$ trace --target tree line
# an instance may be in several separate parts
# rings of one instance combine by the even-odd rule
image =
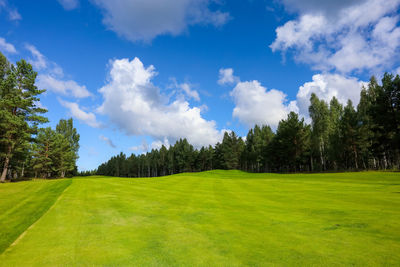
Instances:
[[[215,145],[196,149],[185,139],[181,139],[168,148],[164,146],[141,155],[132,154],[128,158],[123,152],[97,167],[97,171],[83,172],[82,176],[94,174],[123,177],[152,177],[187,172],[205,171],[215,169],[238,169],[251,172],[307,172],[392,169],[399,169],[400,162],[400,76],[385,73],[380,85],[373,76],[368,85],[361,90],[359,103],[356,108],[350,100],[343,106],[335,96],[328,102],[320,99],[313,93],[310,99],[309,114],[311,123],[307,124],[304,119],[294,112],[290,112],[286,119],[280,121],[275,133],[268,125],[256,126],[250,130],[245,138],[238,137],[234,131],[225,132],[222,142]]]
[[[65,120],[61,119],[54,130],[49,127],[45,128],[39,128],[40,125],[48,122],[48,119],[43,115],[48,111],[39,105],[40,101],[39,96],[46,91],[38,88],[35,84],[37,74],[30,64],[23,59],[17,62],[15,65],[10,63],[4,55],[0,52],[0,161],[1,171],[0,182],[4,182],[7,179],[15,179],[27,177],[39,177],[43,178],[56,177],[63,177],[73,175],[77,173],[76,161],[78,157],[79,141],[80,137],[73,125],[73,119]]]

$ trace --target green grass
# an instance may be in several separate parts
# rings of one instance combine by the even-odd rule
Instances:
[[[72,180],[65,180],[49,181],[37,180],[35,181],[23,182],[12,184],[4,184],[0,185],[0,254],[15,241],[17,237],[21,234],[44,214],[56,200],[59,195],[71,184]]]
[[[185,174],[149,179],[136,179],[95,177],[53,181],[29,182],[0,185],[0,226],[1,244],[9,246],[0,256],[0,266],[94,266],[157,266],[161,265],[184,266],[200,265],[205,266],[273,265],[284,266],[302,265],[337,266],[359,266],[400,265],[400,173],[380,172],[281,175],[277,174],[250,174],[237,171],[212,171],[203,173]],[[14,243],[24,229],[28,230]],[[22,204],[25,200],[30,204]]]

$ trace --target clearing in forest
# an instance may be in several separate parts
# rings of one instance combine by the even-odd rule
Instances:
[[[188,173],[164,177],[135,179],[102,177],[80,178],[0,184],[0,266],[37,266],[82,265],[135,266],[160,265],[188,266],[195,265],[233,266],[242,265],[318,265],[322,266],[343,265],[370,266],[400,264],[400,173],[374,172],[323,174],[252,174],[236,171],[211,171],[200,173]]]

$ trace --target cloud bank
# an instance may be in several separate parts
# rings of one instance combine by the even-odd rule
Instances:
[[[162,94],[159,88],[154,85],[151,81],[156,74],[154,66],[145,67],[137,57],[132,60],[126,59],[118,59],[111,62],[111,67],[107,84],[99,90],[103,97],[103,103],[97,110],[102,114],[107,115],[111,122],[128,135],[137,135],[150,136],[157,140],[167,140],[170,144],[181,138],[187,138],[189,142],[198,147],[216,143],[221,140],[222,134],[217,130],[215,121],[209,121],[202,118],[200,107],[190,107],[189,103],[183,98],[171,99]]]
[[[91,1],[102,10],[104,15],[103,22],[109,29],[115,32],[120,36],[132,41],[143,41],[147,42],[159,35],[178,35],[185,31],[189,25],[200,24],[210,24],[216,26],[220,26],[226,23],[229,18],[229,14],[218,10],[214,11],[209,8],[210,3],[218,4],[219,1],[209,0],[116,0],[112,1],[106,0],[93,0]]]
[[[289,21],[276,29],[276,38],[270,47],[273,51],[292,52],[296,61],[309,64],[315,69],[323,71],[334,71],[344,74],[356,72],[378,72],[389,69],[398,64],[400,58],[399,54],[400,38],[399,16],[397,12],[400,4],[400,0],[352,0],[348,1],[284,0],[285,7],[299,14],[297,18]]]

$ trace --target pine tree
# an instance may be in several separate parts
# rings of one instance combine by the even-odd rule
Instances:
[[[354,108],[351,100],[348,100],[347,104],[344,109],[342,118],[341,123],[341,132],[342,134],[341,143],[343,147],[344,153],[345,166],[348,170],[353,168],[357,169],[359,168],[358,163],[358,157],[359,151],[358,147],[359,139],[358,141],[359,136],[357,134],[357,129],[358,125],[357,114]]]
[[[49,127],[47,128],[43,128],[39,129],[37,135],[35,144],[33,146],[33,154],[32,167],[35,172],[35,177],[38,177],[38,175],[43,178],[49,178],[53,172],[56,171],[55,162],[60,151],[57,148],[57,134]]]
[[[32,66],[24,60],[17,62],[16,66],[9,63],[1,53],[0,55],[0,85],[0,132],[1,156],[3,159],[3,168],[0,181],[4,183],[9,167],[9,163],[13,156],[17,151],[21,151],[21,148],[27,146],[27,142],[31,140],[31,135],[35,133],[39,123],[47,122],[46,118],[40,115],[46,112],[46,110],[37,106],[39,100],[38,96],[46,90],[39,90],[35,85],[35,81],[37,74],[32,68]]]
[[[60,160],[59,165],[63,167],[60,168],[60,173],[61,177],[66,177],[64,176],[68,173],[72,174],[76,168],[76,162],[78,158],[79,142],[80,136],[77,132],[76,128],[74,128],[72,118],[67,120],[61,119],[56,127],[56,132],[64,138],[59,137],[60,145],[64,148],[64,152]]]

